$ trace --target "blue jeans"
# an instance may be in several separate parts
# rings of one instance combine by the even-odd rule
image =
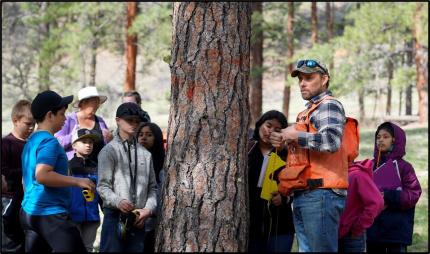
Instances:
[[[298,241],[299,252],[338,252],[338,229],[340,217],[345,207],[346,197],[335,193],[330,189],[313,189],[294,193],[293,204],[292,202],[293,212],[293,219],[296,232],[296,236]]]
[[[366,234],[364,233],[360,236],[356,237],[352,237],[351,233],[348,233],[347,235],[340,239],[339,240],[339,246],[338,251],[341,253],[345,253],[343,252],[350,253],[365,252],[365,248]]]
[[[267,239],[262,241],[263,240],[258,240],[252,239],[249,243],[248,252],[256,253],[277,252],[291,252],[292,244],[293,244],[294,234],[281,234],[283,235],[274,236],[270,237],[269,243],[268,241],[267,243]]]
[[[120,235],[119,222],[119,210],[113,209],[105,208],[103,209],[104,215],[103,222],[102,226],[100,244],[100,252],[143,252],[144,248],[145,232],[144,228],[140,229],[133,227],[127,233],[125,239],[121,239]]]

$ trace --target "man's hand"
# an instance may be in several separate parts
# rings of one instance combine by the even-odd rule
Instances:
[[[272,192],[272,196],[271,203],[275,205],[276,206],[280,206],[282,203],[282,198],[280,193],[276,191],[274,192]]]
[[[80,178],[76,177],[77,185],[78,187],[89,190],[92,192],[95,192],[96,186],[92,180],[88,178]]]
[[[297,141],[298,135],[299,132],[295,129],[295,125],[293,125],[281,130],[281,132],[272,132],[270,136],[270,141],[272,145],[276,148],[282,148],[285,143],[288,143]]]
[[[150,217],[152,213],[151,212],[149,209],[144,208],[142,209],[137,209],[138,213],[139,211],[139,216],[136,220],[134,226],[140,229],[144,227],[144,223],[146,220],[146,219]]]
[[[126,214],[132,211],[133,209],[134,211],[134,204],[129,201],[130,200],[124,199],[122,200],[121,200],[118,206],[118,208],[121,212]]]

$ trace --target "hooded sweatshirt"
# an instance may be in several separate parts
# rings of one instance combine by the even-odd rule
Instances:
[[[156,196],[157,186],[151,153],[135,140],[130,143],[120,137],[117,130],[114,134],[113,140],[103,147],[98,156],[98,181],[97,190],[103,201],[103,206],[113,209],[118,209],[119,203],[125,198],[133,203],[133,192],[136,192],[135,208],[145,208],[151,210],[152,214],[156,212],[157,202]],[[134,191],[132,188],[132,178],[131,173],[136,179],[136,187]],[[137,162],[137,176],[135,175],[134,170]]]
[[[366,229],[370,227],[376,217],[383,210],[384,202],[382,196],[373,181],[372,161],[368,159],[353,163],[348,169],[348,182],[349,180],[348,192],[345,209],[341,216],[339,231],[339,238],[346,236],[350,231],[353,236],[362,235]]]
[[[397,161],[402,186],[402,190],[384,190],[384,199],[386,207],[376,219],[374,223],[367,231],[367,241],[374,243],[398,243],[408,245],[412,244],[412,239],[414,219],[415,206],[422,192],[421,187],[412,165],[402,158],[405,154],[406,138],[405,132],[397,125],[390,123],[394,131],[394,143],[392,151],[381,156],[380,165],[386,162],[386,166],[396,170],[396,165],[393,161]],[[376,137],[377,133],[375,133],[374,154],[374,166],[377,160],[378,152],[376,142]]]

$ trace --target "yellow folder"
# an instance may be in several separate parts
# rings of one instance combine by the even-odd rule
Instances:
[[[270,201],[272,198],[272,192],[274,192],[278,190],[277,182],[274,178],[273,173],[279,169],[284,168],[286,164],[286,162],[275,152],[270,152],[269,157],[263,182],[262,189],[260,197],[265,200]]]

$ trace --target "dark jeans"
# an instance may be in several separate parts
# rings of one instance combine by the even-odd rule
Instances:
[[[103,211],[104,215],[101,233],[100,246],[100,252],[144,252],[145,228],[140,229],[133,227],[126,233],[125,239],[121,239],[119,225],[119,221],[120,211],[116,209],[104,208]]]
[[[403,244],[397,243],[383,243],[367,242],[367,252],[378,253],[402,253],[407,252],[407,246]]]
[[[1,252],[24,252],[25,238],[24,232],[20,224],[19,217],[20,203],[23,199],[14,199],[2,197],[2,229],[1,227],[2,241]]]
[[[291,252],[291,250],[293,243],[294,237],[294,233],[290,233],[292,234],[284,234],[270,237],[269,242],[267,239],[265,240],[250,239],[249,245],[248,248],[248,252],[253,253],[258,253],[287,252]]]
[[[80,236],[79,230],[66,213],[52,215],[42,216],[29,215],[25,211],[21,209],[20,214],[20,221],[25,233],[25,252],[38,252],[42,253],[51,252],[87,252]]]
[[[350,232],[347,235],[342,238],[339,239],[339,243],[338,252],[340,253],[344,253],[344,252],[348,253],[361,252],[365,252],[365,246],[366,236],[364,232],[361,236],[355,237],[352,236]]]

